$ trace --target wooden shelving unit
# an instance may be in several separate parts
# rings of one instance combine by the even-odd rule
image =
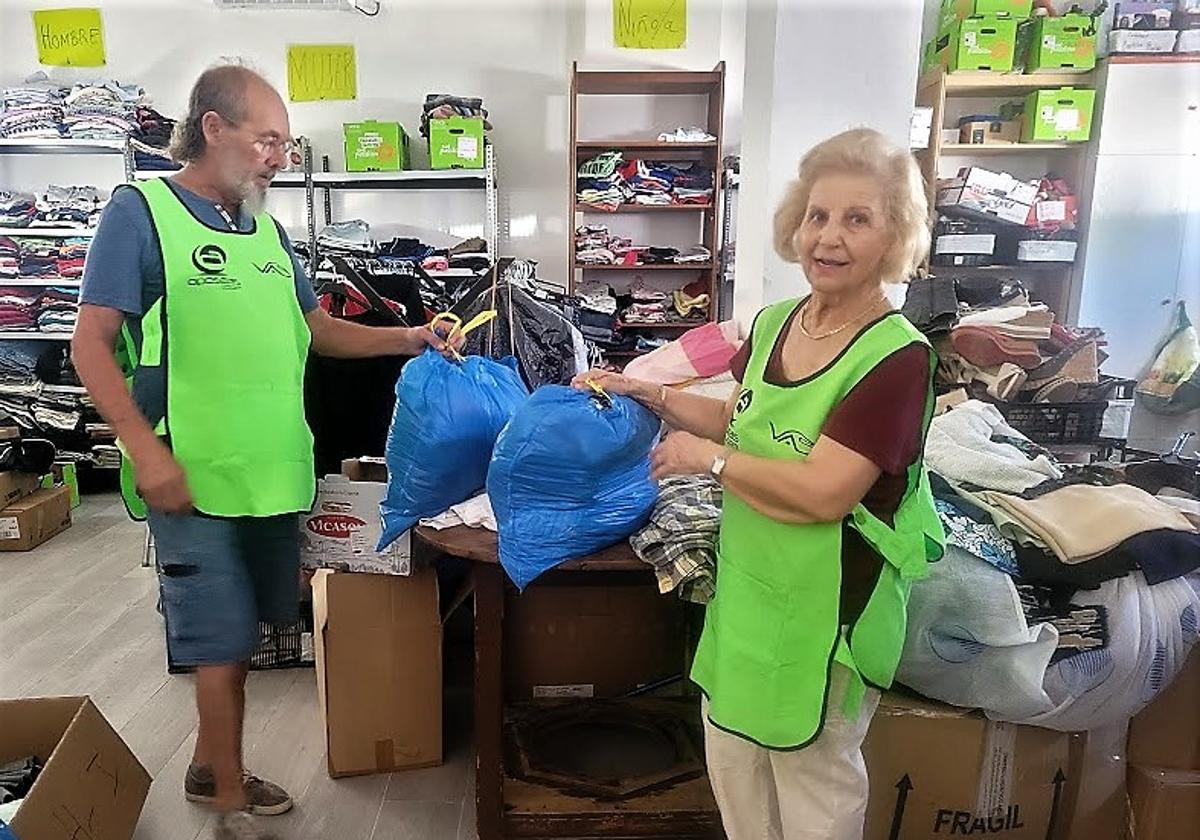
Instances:
[[[570,285],[573,290],[586,271],[635,273],[649,271],[690,272],[704,279],[710,299],[710,318],[716,318],[719,289],[719,214],[721,182],[721,159],[725,69],[722,61],[711,71],[586,71],[573,64],[570,95],[571,133],[569,217],[573,220],[569,233],[569,263],[572,267]],[[580,163],[610,149],[623,152],[627,160],[633,158],[663,161],[695,161],[713,169],[713,201],[707,205],[649,205],[623,204],[614,212],[577,203],[577,175]],[[692,213],[697,222],[697,239],[692,243],[670,243],[685,246],[700,242],[713,254],[712,262],[701,264],[630,266],[591,266],[579,264],[576,259],[575,230],[585,220],[598,222],[611,213],[679,216]],[[613,139],[579,139],[579,117],[588,97],[597,95],[651,97],[681,95],[706,97],[706,119],[699,123],[716,140],[696,142],[664,142],[657,140],[657,131],[652,137]],[[628,325],[628,329],[650,333],[676,331],[697,326],[696,321],[686,324]],[[613,352],[612,357],[629,358],[640,354]],[[655,245],[654,236],[648,231],[647,241]],[[663,125],[659,130],[668,131],[676,126]]]
[[[953,158],[956,167],[969,165],[973,157],[995,158],[1014,157],[1044,159],[1046,168],[1065,178],[1074,189],[1080,202],[1079,219],[1085,219],[1087,163],[1092,143],[1045,142],[1006,144],[979,144],[941,143],[941,129],[953,127],[947,124],[947,101],[955,99],[987,99],[999,101],[1018,99],[1038,90],[1065,87],[1095,89],[1098,72],[1074,73],[1005,74],[984,72],[947,73],[943,68],[934,68],[919,79],[915,105],[934,109],[929,148],[915,151],[926,184],[932,220],[937,221],[936,198],[937,181],[943,158]],[[1027,281],[1056,313],[1066,315],[1071,299],[1075,263],[1031,263],[1002,266],[974,267],[930,267],[934,273],[1004,273]],[[1099,113],[1097,109],[1091,132],[1093,140],[1099,135]],[[980,163],[991,168],[1003,168],[999,165]]]

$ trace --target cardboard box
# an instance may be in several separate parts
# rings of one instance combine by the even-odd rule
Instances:
[[[1200,771],[1177,770],[1136,766],[1131,766],[1129,774],[1129,788],[1132,816],[1133,837],[1137,840],[1178,840],[1195,836],[1200,829]]]
[[[343,124],[346,172],[398,171],[410,168],[409,137],[401,124],[394,122],[367,121]]]
[[[1174,51],[1179,31],[1173,30],[1112,30],[1109,35],[1109,53],[1114,54],[1126,53],[1133,54],[1153,54],[1170,53]]]
[[[1032,12],[1033,0],[943,0],[939,20],[939,32],[946,32],[959,20],[972,16],[993,15],[1007,15],[1018,20],[1029,17]]]
[[[90,840],[128,840],[133,836],[152,778],[93,703],[86,696],[0,700],[0,764],[36,755],[45,768],[11,822],[12,831],[23,840],[62,838],[86,838]]]
[[[429,148],[431,168],[435,170],[456,169],[484,169],[485,154],[484,123],[482,118],[476,117],[469,118],[456,116],[444,119],[433,119],[429,121]]]
[[[965,144],[1014,144],[1019,142],[1023,123],[1019,120],[972,120],[960,124],[958,142]]]
[[[1070,733],[1071,762],[1064,800],[1067,804],[1064,816],[1069,815],[1062,840],[1126,840],[1129,815],[1126,779],[1128,769],[1126,749],[1128,719],[1090,731]]]
[[[866,819],[865,840],[934,840],[961,835],[995,836],[1010,840],[1043,840],[1061,837],[1070,815],[1066,814],[1070,764],[1069,735],[1044,729],[988,721],[979,713],[887,692],[882,699],[863,746],[870,779],[870,795]]]
[[[35,474],[12,471],[0,472],[0,509],[4,508],[13,503],[31,494],[41,486],[41,478]]]
[[[1200,770],[1200,646],[1196,646],[1173,681],[1143,710],[1133,718],[1130,729],[1129,746],[1130,763],[1140,765],[1176,769]]]
[[[994,254],[996,245],[996,234],[946,234],[935,237],[935,255],[949,254],[968,255],[985,255],[990,256]]]
[[[58,485],[65,485],[71,489],[71,508],[76,510],[81,504],[81,497],[78,480],[78,473],[76,465],[71,462],[57,462],[52,465],[51,472],[43,477],[41,487],[50,489]]]
[[[39,489],[0,511],[0,551],[27,551],[35,548],[71,526],[71,490],[67,487],[56,487],[51,489]]]
[[[684,644],[684,609],[678,597],[661,595],[645,584],[592,586],[562,585],[547,581],[520,594],[509,594],[505,603],[503,656],[506,698],[511,701],[563,696],[608,698],[619,696],[641,686],[686,672]]]
[[[334,778],[440,765],[442,758],[442,628],[436,570],[426,569],[409,578],[319,570],[313,579],[317,683],[325,730],[328,774]]]
[[[411,534],[405,533],[381,553],[375,550],[382,532],[379,506],[386,493],[387,470],[381,459],[360,458],[343,461],[341,475],[330,475],[318,482],[317,495],[312,511],[300,518],[301,540],[301,562],[304,569],[330,568],[346,571],[407,576],[412,573]]]
[[[1033,41],[1026,72],[1054,72],[1058,73],[1087,72],[1095,68],[1096,60],[1096,46],[1095,27],[1090,16],[1079,14],[1067,14],[1060,17],[1040,17],[1035,20]]]
[[[950,215],[986,221],[1002,220],[1013,224],[1024,225],[1028,219],[1037,196],[1037,186],[1017,179],[1006,173],[995,172],[979,167],[969,167],[962,169],[957,177],[939,182],[936,203],[937,209]]]
[[[1096,91],[1065,87],[1057,89],[1040,90],[1030,93],[1026,99],[1025,116],[1023,124],[1022,138],[1023,142],[1054,142],[1058,141],[1083,142],[1090,138]]]
[[[1172,18],[1175,7],[1173,0],[1159,0],[1159,2],[1118,2],[1114,4],[1113,29],[1137,30],[1172,29]]]
[[[1009,72],[1013,69],[1018,21],[1009,17],[990,15],[971,17],[957,21],[947,31],[940,34],[933,47],[940,63],[951,72],[962,70],[986,70],[998,72]]]

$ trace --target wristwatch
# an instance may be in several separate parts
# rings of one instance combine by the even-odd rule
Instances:
[[[723,452],[714,457],[709,471],[712,476],[719,481],[727,465],[727,454]]]

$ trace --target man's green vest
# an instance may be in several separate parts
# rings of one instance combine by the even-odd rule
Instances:
[[[715,598],[709,605],[691,677],[709,697],[709,717],[715,725],[772,749],[803,748],[821,733],[826,709],[830,668],[836,659],[855,674],[846,709],[855,711],[866,685],[887,688],[892,681],[904,642],[910,582],[926,574],[928,561],[940,558],[944,539],[921,458],[908,471],[907,491],[890,526],[858,504],[847,520],[886,561],[863,613],[849,626],[841,626],[839,616],[843,522],[799,525],[778,523],[727,491],[724,500]],[[908,345],[929,343],[897,312],[871,323],[827,368],[800,382],[783,387],[765,382],[765,370],[776,339],[797,304],[793,299],[767,308],[756,318],[751,355],[726,441],[733,450],[764,458],[802,460],[808,457],[830,412],[885,358]],[[933,413],[933,395],[930,387],[924,422],[926,429]],[[931,372],[936,361],[930,349]]]
[[[134,378],[140,370],[166,365],[166,414],[158,429],[183,467],[198,511],[215,517],[266,516],[310,510],[315,494],[313,439],[305,419],[303,395],[304,370],[311,336],[296,296],[294,268],[271,216],[261,213],[248,233],[213,228],[198,220],[161,179],[135,184],[146,199],[161,248],[165,275],[164,294],[143,316],[141,346]]]

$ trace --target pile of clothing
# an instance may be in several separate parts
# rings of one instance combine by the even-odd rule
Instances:
[[[4,89],[0,94],[0,138],[47,139],[69,138],[85,140],[123,140],[138,130],[137,108],[145,98],[144,90],[139,86],[105,80],[66,86],[54,83],[44,73],[38,72],[21,85]]]
[[[50,440],[58,451],[57,458],[83,463],[99,464],[107,455],[96,447],[111,446],[115,439],[111,428],[101,418],[74,371],[64,342],[7,340],[0,343],[0,418],[5,418],[23,434]]]
[[[652,288],[642,283],[635,283],[629,294],[630,301],[622,307],[621,322],[630,326],[671,324],[695,321],[700,322],[707,318],[710,304],[707,281],[699,280],[669,293]]]
[[[584,225],[576,228],[576,263],[584,265],[620,265],[625,266],[670,265],[675,264],[686,267],[710,264],[712,258],[711,251],[702,244],[683,249],[664,247],[634,245],[630,238],[611,235],[606,225]]]
[[[30,227],[79,228],[92,228],[98,225],[101,213],[108,200],[106,195],[93,185],[63,186],[51,184],[37,196],[37,214]]]
[[[682,600],[706,605],[715,593],[716,550],[721,516],[722,488],[719,482],[706,475],[670,476],[659,482],[659,496],[648,524],[630,538],[631,546],[640,559],[653,567],[661,595],[675,591]]]
[[[1098,329],[1075,328],[1059,323],[1055,314],[1044,304],[1032,302],[1027,291],[1016,281],[936,277],[912,281],[903,313],[935,343],[941,360],[938,373],[939,387],[965,386],[974,396],[1005,402],[1063,403],[1106,400],[1108,386],[1101,386],[1100,367],[1106,359],[1104,332]]]
[[[9,278],[54,279],[61,278],[74,279],[82,276],[89,241],[81,238],[70,238],[58,240],[22,236],[17,238],[0,237],[0,279]]]
[[[1200,636],[1200,531],[1175,506],[1123,481],[1119,471],[1101,466],[1068,467],[1007,424],[995,406],[971,399],[932,420],[925,455],[938,512],[947,536],[947,555],[912,589],[907,640],[897,679],[924,694],[957,705],[983,708],[990,717],[1068,731],[1089,729],[1129,718],[1168,683]]]
[[[345,221],[335,222],[325,226],[318,234],[317,243],[319,250],[326,255],[362,256],[373,256],[377,251],[377,245],[371,236],[369,223],[359,218]]]
[[[657,138],[658,142],[677,143],[695,143],[716,141],[716,137],[700,127],[694,126],[679,127],[672,131],[660,133]]]
[[[37,215],[37,197],[30,193],[0,189],[0,227],[12,227],[19,228],[29,226],[35,219]]]
[[[78,289],[51,287],[42,288],[22,287],[7,288],[0,286],[0,331],[15,331],[59,333],[73,333],[78,316]]]
[[[431,93],[426,95],[423,107],[420,128],[421,136],[429,138],[429,120],[434,119],[444,119],[456,116],[472,118],[477,117],[483,119],[484,130],[492,130],[492,125],[488,120],[488,111],[484,108],[482,99],[473,97],[461,97],[450,94],[437,94]]]
[[[180,165],[173,161],[167,151],[176,121],[166,117],[148,105],[140,105],[135,111],[136,129],[130,139],[135,159],[135,168],[139,170],[162,171],[179,169]]]
[[[14,139],[56,139],[62,137],[63,101],[66,93],[60,86],[50,83],[44,73],[39,73],[29,79],[25,84],[3,89],[0,93],[0,137]]]
[[[615,211],[623,204],[664,205],[696,205],[707,206],[713,202],[714,174],[712,169],[696,162],[673,162],[632,159],[625,161],[621,151],[608,151],[583,162],[577,174],[577,203],[599,210]]]

